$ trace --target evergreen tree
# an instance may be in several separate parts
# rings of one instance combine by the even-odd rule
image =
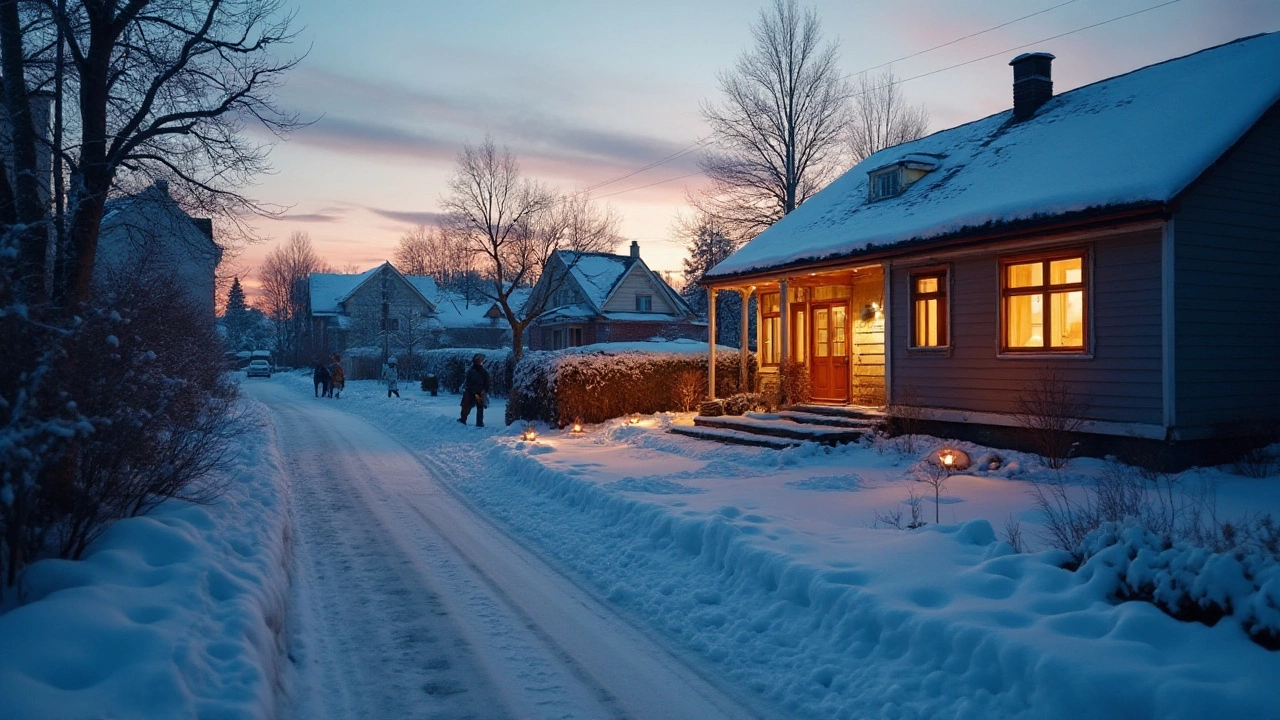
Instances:
[[[707,290],[698,284],[709,270],[732,254],[741,245],[725,233],[716,219],[701,213],[696,219],[680,223],[679,231],[685,238],[690,254],[683,262],[683,282],[682,295],[695,311],[705,316],[708,310]],[[722,291],[717,295],[717,344],[738,347],[741,343],[741,298],[736,292]],[[749,322],[754,322],[754,318],[749,313]]]
[[[242,347],[245,341],[253,319],[250,315],[244,292],[238,277],[235,277],[229,290],[223,318],[227,333],[226,338],[227,345],[233,350],[250,349]]]

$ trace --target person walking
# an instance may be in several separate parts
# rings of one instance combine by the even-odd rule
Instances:
[[[330,374],[328,370],[322,362],[317,362],[313,371],[313,380],[316,398],[328,396],[329,392]]]
[[[387,383],[387,397],[390,398],[393,394],[398,398],[400,397],[398,389],[398,374],[396,357],[388,358],[386,367],[383,373],[383,378]]]
[[[329,397],[340,398],[341,392],[345,386],[345,373],[340,361],[341,359],[339,354],[332,355],[333,361],[329,368],[331,377],[330,381],[331,391]]]
[[[485,408],[488,404],[487,395],[490,389],[490,377],[488,371],[483,367],[484,355],[478,353],[473,356],[472,363],[465,375],[461,406],[461,416],[457,422],[465,425],[472,406],[476,408],[476,427],[484,427],[483,417]]]

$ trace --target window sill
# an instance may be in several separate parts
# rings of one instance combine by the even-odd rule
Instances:
[[[1003,351],[997,354],[996,359],[1001,360],[1054,360],[1085,361],[1094,360],[1093,352],[1077,351],[1063,351],[1059,352],[1047,351],[1013,352]]]

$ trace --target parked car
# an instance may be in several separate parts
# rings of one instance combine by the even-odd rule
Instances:
[[[251,361],[247,367],[246,372],[246,377],[253,377],[257,376],[271,378],[272,370],[270,363],[266,360],[256,359]]]

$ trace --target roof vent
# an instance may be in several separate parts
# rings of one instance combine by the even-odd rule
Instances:
[[[1016,57],[1009,63],[1014,68],[1013,97],[1013,119],[1020,121],[1030,117],[1053,96],[1051,73],[1051,63],[1056,57],[1050,53],[1037,52],[1023,54]]]

